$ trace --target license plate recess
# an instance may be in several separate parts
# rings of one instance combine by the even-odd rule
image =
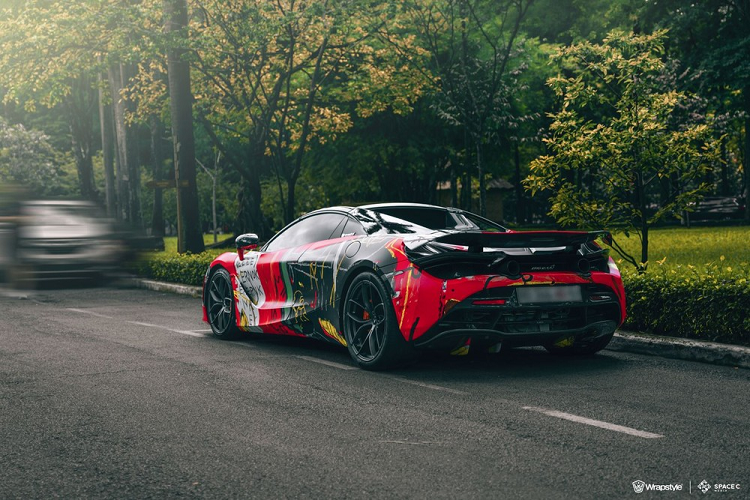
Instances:
[[[517,299],[519,304],[543,304],[552,303],[583,302],[581,286],[576,285],[570,286],[530,286],[518,287],[516,290]]]

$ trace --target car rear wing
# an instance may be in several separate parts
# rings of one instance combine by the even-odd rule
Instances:
[[[487,249],[499,250],[518,248],[564,248],[569,251],[577,250],[582,245],[589,243],[601,238],[606,242],[611,240],[611,234],[607,231],[534,231],[498,233],[494,232],[478,232],[455,232],[439,236],[430,241],[451,245],[458,245],[468,247],[469,252],[481,253]]]

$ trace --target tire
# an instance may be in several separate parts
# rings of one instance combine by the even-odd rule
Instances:
[[[236,310],[234,302],[234,293],[229,273],[224,268],[218,268],[211,276],[207,285],[206,290],[205,304],[209,323],[213,333],[218,338],[227,340],[234,339],[240,336],[242,332],[236,325]]]
[[[364,272],[354,278],[345,295],[343,305],[342,324],[348,350],[355,363],[365,370],[382,370],[394,367],[410,359],[414,349],[403,337],[398,327],[395,313],[388,293],[379,278],[371,272]]]
[[[613,337],[614,332],[588,341],[575,341],[572,345],[563,347],[552,345],[546,345],[544,346],[547,351],[553,354],[563,356],[583,356],[592,355],[604,349],[610,342]]]

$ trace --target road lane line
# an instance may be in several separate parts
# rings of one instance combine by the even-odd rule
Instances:
[[[131,321],[127,321],[127,323],[143,326],[161,329],[176,333],[196,337],[203,338],[207,337],[203,334],[192,331],[179,330],[171,328],[153,324],[141,322]]]
[[[109,319],[113,319],[113,317],[94,312],[94,311],[87,310],[74,308],[67,308],[67,310],[75,312],[87,314],[98,317],[103,318]]]
[[[662,435],[648,432],[602,421],[591,419],[563,412],[536,407],[526,406],[522,409],[542,413],[546,415],[571,421],[601,428],[613,431],[627,434],[643,438],[651,439],[665,437]]]
[[[343,370],[356,370],[359,368],[351,366],[324,360],[317,358],[306,356],[300,355],[296,355],[297,358],[309,361],[328,366],[336,368]]]
[[[431,384],[415,381],[401,377],[395,376],[390,376],[387,378],[391,378],[395,380],[416,386],[433,390],[445,392],[458,395],[467,395],[467,392],[449,388],[437,385]]]

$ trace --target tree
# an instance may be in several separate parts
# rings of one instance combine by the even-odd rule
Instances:
[[[204,245],[199,217],[196,175],[195,142],[193,131],[192,98],[190,83],[190,69],[188,61],[184,59],[188,20],[187,4],[185,0],[164,0],[165,31],[169,35],[173,35],[168,53],[168,71],[172,133],[174,148],[174,165],[177,194],[178,224],[178,252],[201,253],[204,249]]]
[[[94,184],[92,157],[94,152],[94,137],[97,96],[94,87],[95,77],[91,72],[94,60],[91,55],[85,56],[80,47],[87,33],[78,22],[81,12],[86,10],[86,6],[76,5],[63,6],[54,3],[48,6],[41,2],[39,6],[30,2],[24,8],[6,12],[0,23],[0,68],[0,86],[6,89],[4,102],[23,102],[27,110],[34,110],[38,104],[49,108],[59,106],[65,111],[69,126],[71,150],[76,161],[81,196],[95,201],[98,197]]]
[[[377,43],[373,35],[387,19],[388,3],[375,3],[359,0],[308,2],[287,0],[276,2],[237,1],[233,2],[204,1],[195,25],[197,35],[192,38],[194,67],[201,75],[195,86],[197,113],[205,130],[226,161],[242,178],[239,230],[251,229],[262,237],[271,235],[261,210],[261,182],[264,177],[272,176],[282,199],[283,217],[287,222],[296,217],[296,184],[305,165],[304,159],[311,147],[334,139],[351,128],[353,112],[362,115],[389,108],[401,113],[410,109],[410,104],[420,93],[411,72],[395,66],[389,56],[392,50]]]
[[[0,118],[0,183],[11,183],[24,185],[39,195],[53,194],[60,174],[58,166],[58,154],[48,142],[48,138],[44,133],[34,130],[28,130],[22,125],[9,125],[4,119]]]
[[[400,30],[385,33],[385,38],[391,42],[429,82],[436,99],[436,109],[445,122],[463,129],[470,143],[465,156],[474,158],[476,175],[479,180],[479,212],[486,214],[485,191],[485,149],[488,144],[496,142],[501,134],[507,130],[509,121],[513,120],[511,100],[516,87],[514,61],[522,23],[533,0],[507,0],[499,1],[471,0],[413,0],[404,4],[405,13]],[[420,47],[430,56],[425,58],[408,44],[415,36]]]
[[[742,190],[746,200],[750,199],[750,123],[750,28],[750,0],[705,0],[701,2],[686,3],[680,0],[658,0],[645,3],[641,15],[644,26],[670,29],[670,52],[681,63],[681,73],[690,73],[694,76],[685,83],[686,88],[712,95],[719,95],[722,106],[726,106],[735,111],[736,120],[741,122],[744,129],[743,145],[739,147],[742,160],[743,182]],[[746,204],[745,220],[750,221],[750,205]],[[721,94],[735,95],[729,100]]]
[[[641,240],[641,260],[626,254],[614,239],[612,247],[639,270],[645,270],[648,262],[649,227],[670,215],[678,215],[698,199],[707,186],[699,181],[717,155],[717,145],[707,124],[686,124],[681,128],[669,128],[670,117],[686,98],[684,93],[662,87],[660,77],[665,66],[662,57],[665,32],[657,32],[651,35],[636,35],[613,30],[600,45],[585,42],[561,49],[554,59],[565,66],[572,76],[558,75],[548,82],[560,100],[559,110],[554,114],[549,137],[545,140],[549,153],[533,160],[525,185],[533,194],[545,190],[553,193],[551,213],[561,224],[621,231],[627,236],[632,232]],[[652,201],[661,178],[673,178],[677,190],[657,209],[653,209]]]

